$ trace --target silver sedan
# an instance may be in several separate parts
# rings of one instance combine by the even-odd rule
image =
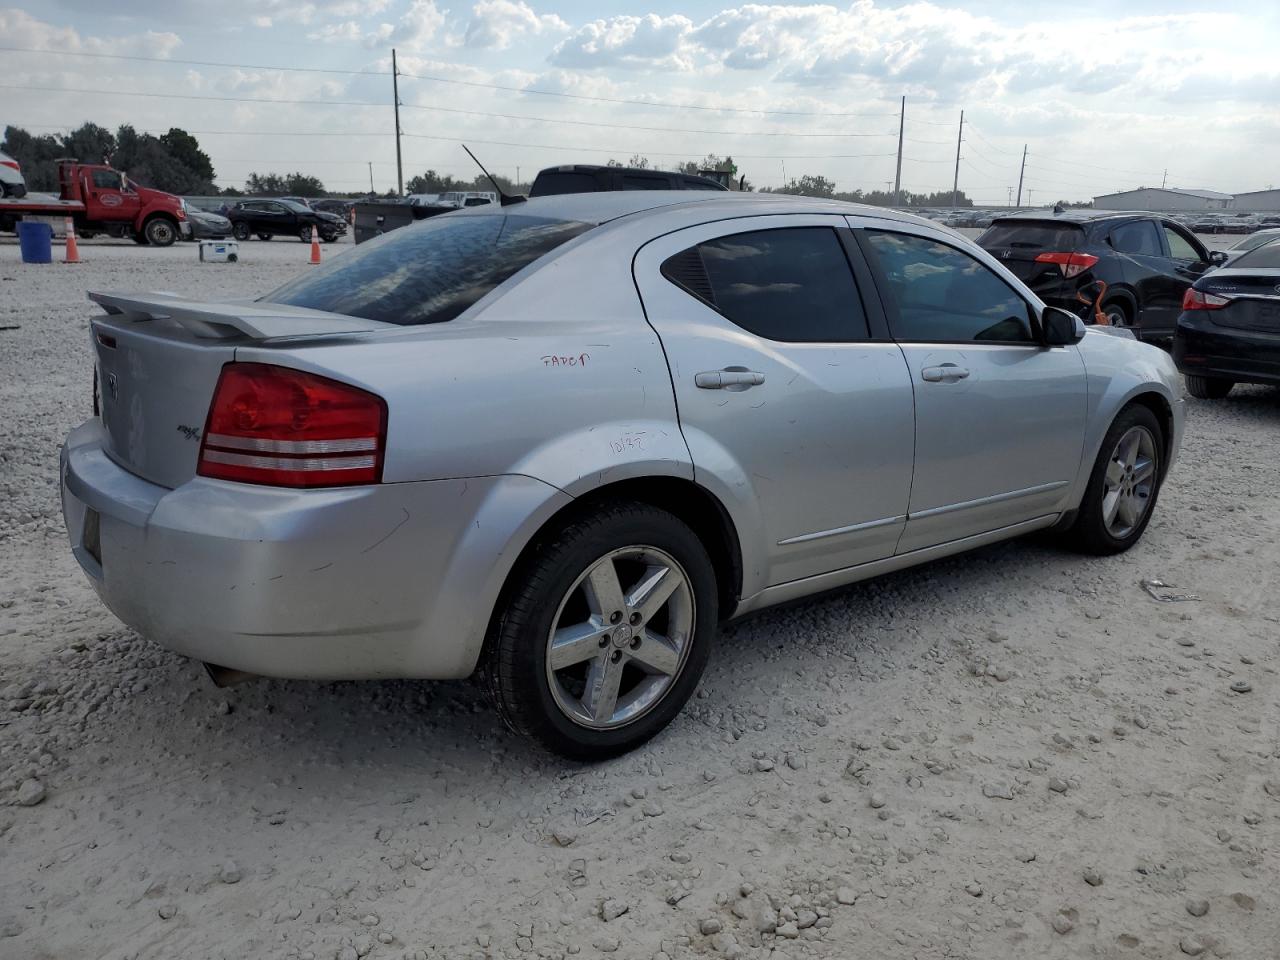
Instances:
[[[880,209],[776,195],[647,192],[559,196],[459,211],[391,232],[253,302],[199,302],[168,294],[91,294],[106,312],[91,321],[98,409],[68,437],[60,459],[64,512],[73,552],[107,606],[142,634],[209,665],[216,680],[251,674],[300,678],[463,678],[479,670],[509,725],[566,755],[594,759],[627,750],[663,729],[695,689],[720,623],[748,612],[1022,534],[1052,528],[1065,543],[1094,554],[1123,552],[1140,539],[1179,445],[1184,413],[1175,367],[1158,348],[1088,330],[1075,315],[1047,307],[984,251],[943,226]]]

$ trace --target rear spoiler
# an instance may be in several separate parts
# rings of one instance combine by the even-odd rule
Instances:
[[[289,305],[254,301],[228,302],[206,302],[187,299],[171,293],[157,292],[126,294],[90,291],[87,296],[105,309],[107,313],[133,320],[169,320],[194,332],[198,337],[220,339],[244,336],[260,340],[286,338],[311,338],[330,335],[359,333],[394,328],[393,324]]]

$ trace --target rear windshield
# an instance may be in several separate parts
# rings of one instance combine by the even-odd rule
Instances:
[[[539,173],[530,191],[530,196],[540,196],[596,192],[600,191],[600,186],[594,174],[573,172],[554,172],[550,173]]]
[[[1243,268],[1280,268],[1280,240],[1274,240],[1236,258],[1229,266],[1233,270]]]
[[[418,325],[451,320],[528,264],[591,228],[587,223],[520,215],[468,216],[447,214],[394,230],[294,280],[264,297],[264,301],[304,307],[400,325]]]
[[[986,249],[1001,248],[1069,252],[1075,249],[1082,236],[1082,230],[1077,226],[1059,223],[1011,222],[999,222],[992,225],[978,240],[979,245]]]

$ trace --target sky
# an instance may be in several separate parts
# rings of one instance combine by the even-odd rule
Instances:
[[[45,0],[0,10],[0,123],[56,133],[88,121],[161,133],[174,125],[195,133],[213,160],[220,186],[240,186],[249,173],[300,171],[317,175],[333,190],[393,189],[396,176],[391,50],[399,66],[404,180],[429,168],[467,178],[476,171],[458,145],[465,141],[493,171],[527,180],[542,167],[645,156],[657,167],[714,154],[733,157],[752,185],[774,187],[803,174],[825,175],[842,190],[886,188],[894,182],[901,98],[906,97],[901,188],[919,193],[952,188],[961,110],[959,187],[981,203],[1006,203],[1016,189],[1025,146],[1024,203],[1080,198],[1146,184],[1243,192],[1280,183],[1280,3],[1221,0],[1129,0],[1123,3],[972,0],[859,0],[843,5],[775,5],[657,0],[139,0]]]

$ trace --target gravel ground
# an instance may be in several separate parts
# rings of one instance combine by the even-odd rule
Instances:
[[[86,288],[147,288],[239,296],[268,289],[306,266],[302,243],[248,243],[240,265],[198,265],[192,246],[160,250],[108,242],[83,244],[83,265],[20,266],[15,245],[0,242],[0,328],[0,376],[0,904],[0,958],[405,958],[613,956],[626,958],[1277,957],[1280,793],[1275,585],[1280,558],[1280,391],[1241,387],[1224,403],[1189,402],[1188,436],[1144,542],[1122,558],[1082,559],[1035,539],[1004,544],[761,615],[725,631],[697,696],[668,732],[631,756],[590,768],[555,760],[505,732],[470,684],[254,682],[217,691],[197,666],[138,638],[101,607],[68,552],[57,503],[57,444],[90,410]],[[1201,600],[1158,604],[1139,587],[1156,577]]]

